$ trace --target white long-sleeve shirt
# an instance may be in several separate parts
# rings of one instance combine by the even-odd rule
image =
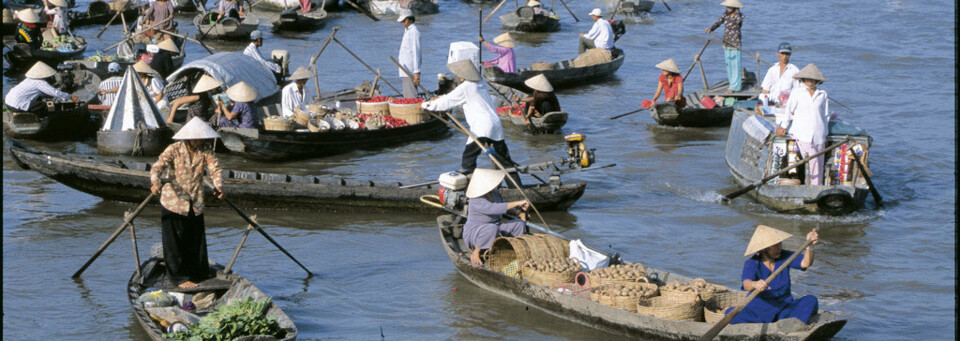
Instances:
[[[10,89],[3,101],[7,106],[20,111],[27,111],[31,102],[42,95],[46,94],[59,100],[65,101],[70,99],[70,95],[53,87],[44,80],[32,79],[28,78]]]
[[[794,75],[800,71],[794,64],[788,64],[784,69],[782,75],[780,72],[780,63],[778,62],[769,68],[761,84],[761,89],[768,91],[773,98],[778,101],[782,93],[789,93],[795,88],[805,88],[799,81],[793,78]]]
[[[271,61],[266,60],[260,53],[258,48],[252,41],[245,49],[243,52],[244,55],[251,57],[259,62],[268,68],[275,73],[281,73],[281,67],[275,63]]]
[[[798,141],[816,144],[821,144],[825,142],[828,131],[829,110],[827,91],[817,89],[811,97],[809,90],[804,86],[794,88],[790,95],[785,108],[790,120],[785,122],[789,127],[789,133]]]
[[[421,64],[422,60],[421,56],[420,33],[415,24],[410,24],[405,30],[403,35],[398,58],[398,62],[412,74],[416,74],[421,72]],[[403,70],[398,68],[400,78],[407,77]]]
[[[470,131],[478,137],[483,137],[498,141],[504,140],[503,129],[489,93],[484,85],[478,82],[464,81],[449,93],[423,104],[423,108],[432,111],[445,111],[461,105]],[[468,138],[467,145],[473,141]]]
[[[301,92],[295,82],[291,82],[282,89],[281,113],[284,118],[292,118],[297,108],[303,110],[303,104],[305,96],[305,92]]]
[[[595,21],[590,31],[584,35],[585,38],[593,40],[596,48],[612,49],[614,46],[613,36],[614,37],[612,26],[608,20],[602,18]]]

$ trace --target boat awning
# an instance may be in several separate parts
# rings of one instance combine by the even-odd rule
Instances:
[[[241,52],[221,52],[186,64],[167,77],[167,83],[171,84],[187,71],[199,69],[208,75],[224,83],[225,87],[231,86],[241,81],[245,82],[256,89],[258,93],[257,101],[272,96],[280,90],[273,73],[267,67],[251,57],[245,55]]]
[[[132,66],[128,66],[120,85],[115,99],[105,121],[101,131],[135,130],[139,128],[153,129],[165,126],[164,121],[153,99],[149,95],[144,84],[140,80]]]

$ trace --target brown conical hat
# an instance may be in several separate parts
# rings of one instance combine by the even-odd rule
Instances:
[[[191,92],[196,93],[200,93],[212,90],[217,88],[223,85],[222,81],[217,80],[212,77],[208,75],[204,74],[198,81]]]
[[[820,82],[824,82],[828,79],[823,76],[819,69],[812,63],[810,63],[793,76],[793,78],[798,79],[809,79],[816,80]]]
[[[148,65],[148,64],[143,61],[139,61],[133,65],[134,69],[137,73],[142,73],[153,74],[158,73],[153,69]]]
[[[289,77],[289,80],[293,81],[296,80],[304,79],[308,79],[313,77],[313,74],[310,73],[307,68],[300,66],[302,67],[298,67]]]
[[[257,90],[245,82],[241,81],[228,88],[226,92],[227,96],[233,101],[238,102],[252,102],[256,99],[258,95]]]
[[[744,256],[750,256],[766,248],[777,244],[793,236],[792,235],[783,231],[763,225],[758,225],[746,249]]]
[[[497,170],[477,168],[473,173],[470,182],[466,191],[466,196],[469,198],[476,198],[482,196],[499,187],[506,175],[506,173],[501,170]]]
[[[39,16],[33,10],[28,8],[29,9],[24,9],[17,12],[17,16],[19,20],[25,23],[35,24],[39,22],[40,20]]]
[[[214,139],[220,137],[218,133],[213,129],[202,119],[198,117],[195,117],[184,125],[171,139],[178,140],[207,139]]]
[[[176,45],[173,41],[172,39],[166,39],[161,42],[157,45],[160,49],[172,52],[173,53],[179,53],[179,50]]]
[[[56,72],[53,68],[42,62],[37,62],[26,72],[25,77],[32,79],[43,79],[54,76]]]
[[[656,65],[655,67],[660,69],[663,70],[679,74],[680,72],[678,67],[674,60],[671,58],[668,59],[663,61],[657,64]]]
[[[498,45],[504,47],[513,48],[516,46],[513,37],[508,33],[504,33],[494,38],[493,42]]]
[[[524,84],[533,89],[544,92],[550,92],[554,91],[554,89],[546,77],[542,74],[538,74],[538,75],[530,78],[524,81]]]
[[[453,63],[447,64],[448,69],[458,77],[462,78],[466,80],[475,82],[479,81],[481,77],[479,72],[470,59],[465,59]]]
[[[728,7],[738,8],[738,9],[743,7],[742,3],[738,0],[726,0],[720,4],[723,6]]]

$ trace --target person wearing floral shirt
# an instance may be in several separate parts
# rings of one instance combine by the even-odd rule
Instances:
[[[741,52],[740,48],[741,44],[741,28],[744,16],[739,10],[744,6],[737,0],[727,0],[720,4],[726,7],[726,11],[721,16],[715,23],[704,31],[710,33],[721,25],[724,25],[724,34],[722,43],[724,47],[725,60],[729,84],[729,91],[726,93],[739,92],[742,88],[742,69]]]

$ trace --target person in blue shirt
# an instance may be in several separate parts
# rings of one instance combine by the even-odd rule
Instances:
[[[219,118],[218,127],[258,128],[260,120],[254,111],[252,104],[256,99],[258,95],[257,90],[245,82],[241,81],[229,88],[226,92],[227,96],[233,103],[232,108],[228,110],[226,105],[218,100],[219,111],[224,114]]]
[[[743,323],[771,323],[788,318],[796,318],[805,323],[819,310],[817,298],[811,294],[797,299],[792,296],[791,289],[790,268],[804,271],[814,263],[814,246],[818,240],[818,233],[814,230],[807,234],[806,239],[814,242],[774,279],[768,284],[764,280],[788,259],[794,252],[783,250],[782,241],[793,236],[788,233],[759,224],[745,252],[745,256],[753,256],[745,262],[741,277],[743,289],[748,291],[757,290],[761,292],[744,309],[731,320],[730,324]],[[735,308],[728,308],[727,314]]]

